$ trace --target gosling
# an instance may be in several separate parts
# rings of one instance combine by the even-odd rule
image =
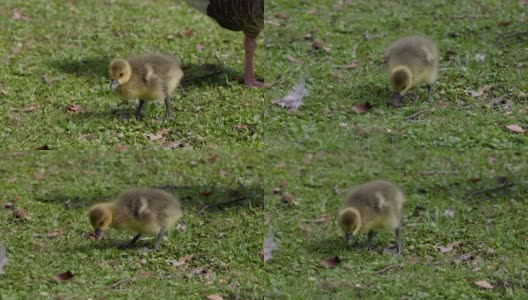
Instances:
[[[157,240],[153,250],[156,251],[159,249],[161,241],[164,236],[177,222],[182,217],[182,212],[180,202],[178,198],[162,190],[150,188],[132,188],[122,193],[113,202],[95,204],[89,211],[89,218],[91,225],[95,231],[95,237],[97,241],[101,234],[106,228],[111,227],[120,230],[130,230],[136,233],[135,237],[125,246],[127,247],[133,246],[140,237],[145,234],[150,234],[157,235]]]
[[[165,111],[164,120],[171,118],[171,108],[172,94],[182,79],[183,73],[179,64],[172,58],[167,56],[156,54],[149,54],[140,56],[132,57],[127,60],[118,58],[113,60],[110,65],[109,70],[111,81],[111,89],[115,90],[126,100],[134,100],[139,99],[139,103],[136,110],[136,118],[140,120],[143,116],[143,110],[146,101],[159,101],[163,100],[165,104]]]
[[[396,254],[401,254],[400,226],[402,215],[402,208],[404,200],[403,192],[396,186],[390,182],[379,180],[375,180],[360,185],[352,189],[348,197],[344,202],[338,214],[338,224],[345,233],[346,239],[349,246],[351,246],[353,241],[353,237],[360,233],[368,232],[368,249],[373,251],[373,240],[375,232],[380,231],[394,231],[396,236]]]
[[[402,96],[412,87],[425,84],[428,92],[428,101],[432,103],[432,84],[436,81],[438,65],[438,50],[433,41],[423,36],[408,36],[395,41],[386,52],[384,62],[386,71],[392,87],[394,91],[390,103],[397,107],[402,106]]]

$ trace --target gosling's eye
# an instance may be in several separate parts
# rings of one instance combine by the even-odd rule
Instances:
[[[102,227],[103,223],[103,221],[101,221],[99,225],[99,227]]]
[[[121,73],[120,72],[119,77],[122,77],[123,75],[123,73]]]

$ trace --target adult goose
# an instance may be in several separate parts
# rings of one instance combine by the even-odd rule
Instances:
[[[254,52],[256,48],[256,39],[264,27],[264,0],[184,0],[190,5],[217,21],[220,26],[229,30],[236,31],[241,31],[244,33],[245,65],[244,82],[247,86],[254,87],[261,87],[265,84],[256,80],[254,73],[253,62]]]

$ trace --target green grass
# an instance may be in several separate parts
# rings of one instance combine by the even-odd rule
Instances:
[[[526,78],[528,55],[526,51],[527,35],[505,36],[515,32],[526,31],[526,7],[520,7],[518,1],[381,1],[353,1],[334,11],[333,4],[347,2],[321,0],[305,1],[279,0],[268,0],[266,4],[265,56],[267,81],[277,83],[266,92],[265,119],[265,140],[268,148],[279,149],[290,147],[303,150],[332,149],[430,149],[439,148],[490,149],[509,149],[528,148],[528,135],[512,133],[505,127],[513,123],[528,129],[527,91],[528,85]],[[427,103],[425,88],[414,88],[404,107],[396,109],[385,105],[391,94],[390,86],[381,67],[385,50],[389,43],[399,37],[416,32],[426,34],[437,42],[441,58],[438,82],[433,86],[434,103]],[[298,81],[300,76],[304,76],[310,95],[305,98],[305,105],[292,115],[270,102],[281,97]],[[330,51],[313,51],[310,41],[303,39],[311,31],[315,40],[321,40]],[[352,106],[369,101],[374,108],[366,114],[358,115],[352,111]],[[495,87],[484,96],[473,99],[467,90],[475,90],[488,84]],[[493,108],[488,105],[497,97],[509,103]],[[359,67],[352,70],[335,67],[349,64],[354,61],[359,61]],[[485,60],[479,63],[474,58],[479,51],[486,54]],[[303,62],[299,64],[289,62],[286,56],[291,56]],[[424,112],[411,120],[405,118],[419,111]],[[275,17],[279,12],[288,15],[287,20]],[[477,18],[451,19],[474,14]],[[362,37],[364,32],[374,38],[368,41]],[[512,22],[509,26],[498,25],[502,21]]]
[[[228,299],[236,297],[249,298],[263,293],[262,279],[266,276],[259,253],[265,233],[262,226],[263,214],[263,192],[261,182],[262,165],[259,154],[248,152],[230,154],[218,152],[131,152],[52,152],[44,153],[14,152],[6,153],[0,160],[1,188],[3,192],[0,202],[0,244],[6,247],[9,262],[0,278],[0,299],[85,299],[136,298],[149,299],[155,298],[201,299],[210,294],[219,294]],[[113,245],[130,239],[133,233],[107,230],[108,239],[97,243],[87,237],[91,229],[86,215],[88,206],[96,202],[109,200],[128,186],[154,186],[171,185],[167,189],[180,194],[184,210],[182,223],[186,224],[186,231],[174,229],[163,242],[158,253],[142,252],[141,247],[153,247],[155,239],[141,239],[137,248],[121,250]],[[30,220],[14,219],[12,209],[3,209],[6,202],[13,202],[17,209],[24,209]],[[69,270],[75,275],[70,281],[63,283],[53,282],[52,276]],[[173,267],[168,263],[186,255],[193,255],[192,260],[182,267]],[[116,289],[106,289],[107,286],[121,279],[133,279]],[[230,204],[214,206],[204,209],[206,205],[242,198],[246,200]],[[57,227],[64,232],[55,238],[42,237]],[[67,201],[71,204],[70,209],[64,205]]]
[[[158,149],[175,148],[198,149],[261,149],[262,132],[260,121],[264,98],[262,89],[250,89],[238,83],[236,78],[243,73],[242,33],[222,29],[216,22],[180,1],[161,0],[151,1],[37,1],[6,0],[0,4],[0,125],[3,129],[0,135],[0,149],[33,149],[47,144],[51,149],[111,149],[127,147],[131,149]],[[162,125],[157,119],[162,117],[165,107],[151,105],[144,120],[138,122],[133,115],[134,105],[122,105],[119,97],[110,91],[107,67],[112,58],[157,51],[178,57],[184,66],[185,79],[174,94],[172,120]],[[163,139],[151,142],[144,134],[152,134],[169,127],[172,131]],[[256,74],[262,76],[263,48],[261,42],[256,52]],[[85,111],[76,113],[66,111],[71,104],[81,105]],[[192,28],[192,37],[178,37],[187,28]],[[201,51],[197,51],[197,44],[206,47]],[[22,17],[14,20],[17,12]]]
[[[266,162],[271,166],[265,178],[265,207],[275,233],[275,241],[278,245],[272,261],[264,266],[265,271],[272,274],[267,292],[270,299],[438,299],[526,299],[528,295],[526,266],[528,262],[526,252],[528,246],[526,221],[528,217],[526,209],[528,195],[527,156],[512,152],[439,151],[433,152],[397,151],[361,153],[320,151],[316,153],[286,152],[269,153]],[[344,235],[334,221],[348,187],[374,178],[389,179],[401,186],[406,195],[402,233],[403,252],[401,257],[394,258],[377,253],[369,253],[366,249],[366,235],[358,236],[352,249],[347,249]],[[468,193],[503,185],[501,176],[516,184],[512,188],[479,194],[464,200]],[[378,234],[374,246],[381,250],[394,240],[394,234]],[[320,260],[337,256],[343,261],[334,268],[325,269],[320,266]],[[281,196],[271,192],[279,187],[283,194],[292,194],[298,206],[281,203]],[[434,246],[444,246],[455,241],[462,241],[462,245],[443,255]],[[492,291],[480,289],[473,283],[478,280],[486,280],[496,287]],[[393,265],[400,265],[381,275],[373,274],[381,269]],[[456,212],[453,218],[445,217],[444,212],[451,206]],[[305,220],[316,220],[326,214],[330,217],[327,222],[316,223]],[[464,255],[470,259],[462,261]]]

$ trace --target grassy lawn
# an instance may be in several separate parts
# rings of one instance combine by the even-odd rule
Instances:
[[[222,29],[214,21],[180,1],[165,0],[145,1],[121,0],[117,1],[7,0],[0,5],[0,125],[3,129],[0,134],[0,149],[33,149],[45,145],[53,149],[183,149],[261,149],[262,130],[259,124],[263,106],[263,90],[247,88],[237,82],[237,77],[243,74],[243,61],[242,34]],[[173,119],[163,124],[156,120],[163,115],[164,106],[150,105],[146,119],[138,122],[133,115],[134,105],[125,104],[109,89],[108,66],[111,58],[157,51],[172,55],[180,59],[184,67],[185,78],[173,96]],[[262,42],[256,52],[256,74],[262,76]],[[161,138],[153,141],[145,135],[156,133],[163,129],[171,129]],[[82,112],[67,111],[71,105],[80,105]]]
[[[501,298],[526,299],[528,295],[527,257],[528,239],[526,200],[528,196],[528,167],[526,155],[505,151],[437,152],[388,151],[363,153],[341,152],[320,152],[309,154],[298,152],[280,152],[268,154],[267,159],[270,168],[265,179],[265,204],[267,213],[274,230],[276,248],[272,261],[264,266],[265,271],[274,275],[267,290],[270,299],[432,299],[496,299]],[[359,236],[352,249],[347,249],[344,235],[335,222],[335,217],[348,187],[374,178],[389,179],[401,186],[407,197],[402,228],[403,255],[397,258],[366,251],[366,235]],[[378,234],[374,246],[380,250],[394,240],[394,234]],[[336,256],[343,261],[335,267],[326,269],[319,264],[321,260]],[[513,183],[513,187],[467,196],[472,193],[503,185]],[[485,280],[495,287],[491,290],[481,289],[473,282]],[[291,194],[297,205],[281,202],[281,195]],[[435,247],[445,247],[454,242],[461,242],[443,254]],[[444,215],[449,208],[453,209],[454,217]]]
[[[266,276],[259,253],[262,249],[262,240],[265,234],[262,222],[264,218],[260,155],[248,152],[230,154],[218,152],[117,152],[113,151],[93,152],[50,152],[44,153],[14,152],[6,153],[0,160],[0,186],[3,192],[0,202],[0,245],[6,246],[9,263],[4,268],[5,274],[0,276],[0,299],[105,299],[116,298],[171,299],[178,295],[178,299],[202,299],[207,295],[218,294],[230,300],[238,296],[244,299],[264,293],[263,281]],[[142,251],[142,247],[153,247],[155,240],[146,238],[140,240],[138,247],[126,250],[117,249],[113,244],[130,239],[133,234],[109,229],[106,240],[96,243],[86,235],[91,231],[87,216],[87,207],[95,202],[108,200],[125,188],[131,186],[161,186],[180,193],[185,215],[180,222],[187,227],[173,230],[156,253]],[[56,283],[51,276],[70,270],[75,277],[64,283]],[[3,208],[7,202],[13,203],[16,209],[22,209],[30,219],[12,217],[15,210]],[[181,266],[173,266],[174,261],[188,255],[194,256]],[[234,199],[246,199],[235,203],[205,207],[211,204],[230,201]],[[130,280],[112,289],[107,287],[120,280]]]
[[[526,77],[528,63],[527,36],[527,6],[522,7],[520,1],[384,1],[380,0],[362,1],[332,1],[322,0],[304,1],[282,0],[266,0],[265,56],[267,81],[276,84],[266,92],[265,117],[265,139],[267,146],[272,148],[321,149],[431,149],[436,148],[497,149],[528,148],[528,135],[511,133],[505,126],[512,124],[528,129],[528,81]],[[425,88],[414,88],[404,107],[396,109],[385,105],[391,93],[390,86],[381,67],[385,50],[389,43],[399,37],[416,32],[426,34],[437,42],[441,55],[439,78],[433,89],[434,104],[425,102],[427,96]],[[270,101],[281,98],[299,79],[303,75],[310,95],[305,98],[305,105],[291,115]],[[369,112],[359,115],[352,111],[352,107],[368,101],[373,107]],[[313,50],[311,40],[305,38],[307,34],[322,42],[326,50]],[[470,93],[488,85],[492,86],[479,97],[473,97]],[[342,68],[354,62],[359,65],[355,68]],[[522,30],[525,34],[511,35]]]

